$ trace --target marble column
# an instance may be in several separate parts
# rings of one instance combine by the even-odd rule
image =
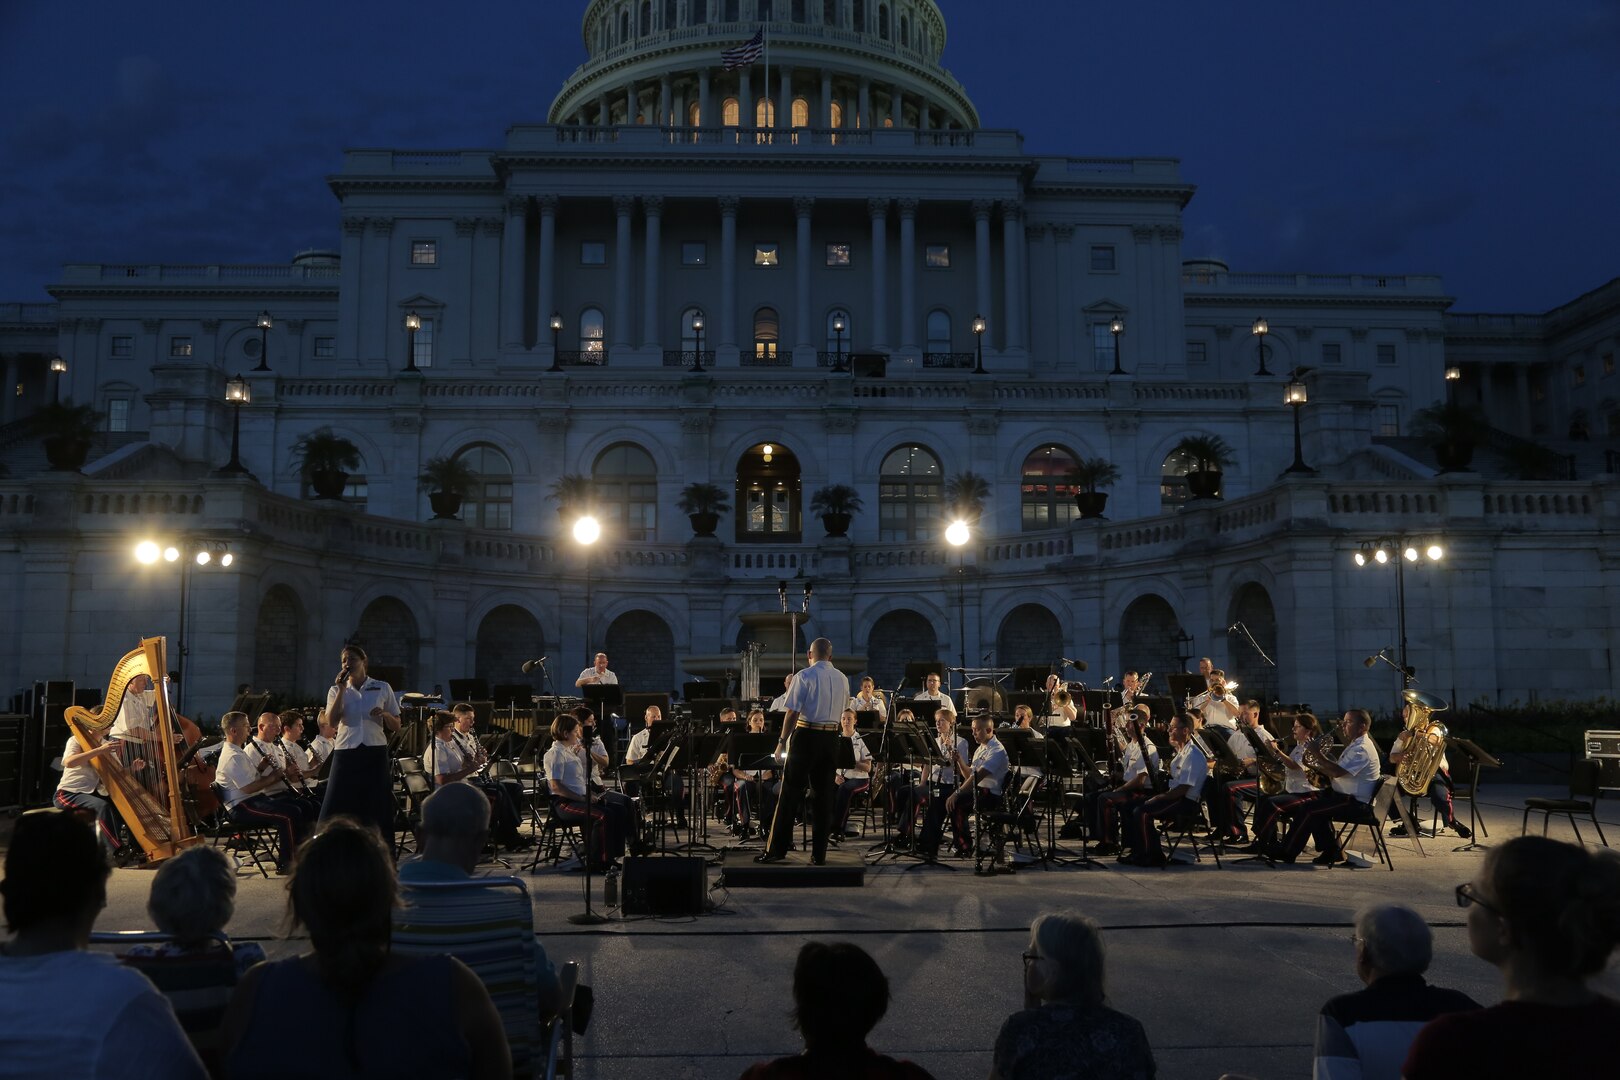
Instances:
[[[645,270],[643,328],[643,343],[647,349],[656,349],[661,339],[659,322],[661,251],[661,222],[664,200],[662,196],[643,196],[642,201],[645,217],[644,263]]]
[[[665,73],[660,82],[658,126],[668,126],[672,123],[671,112],[673,100],[673,92],[671,76]]]
[[[1512,367],[1515,383],[1515,393],[1517,434],[1527,439],[1532,437],[1533,429],[1531,408],[1532,404],[1528,375],[1528,365],[1516,362]],[[1594,427],[1599,427],[1604,422],[1602,417],[1596,417],[1591,421]],[[1561,438],[1568,433],[1549,432],[1555,438]]]
[[[995,321],[992,309],[992,288],[990,234],[990,219],[994,204],[991,200],[975,200],[972,204],[975,233],[976,288],[976,313],[988,321],[990,331],[995,329]]]
[[[540,214],[538,283],[538,317],[543,325],[549,327],[549,320],[557,309],[555,259],[556,213],[558,198],[554,195],[544,195],[537,198]]]
[[[777,101],[775,121],[774,127],[783,130],[792,129],[792,77],[793,69],[787,65],[783,65],[780,70],[780,88]]]
[[[501,316],[502,346],[504,351],[517,351],[525,348],[523,320],[525,288],[524,276],[524,251],[528,200],[527,196],[509,196],[506,205],[506,216],[502,248]]]
[[[16,387],[18,379],[18,358],[14,353],[4,357],[4,382],[0,386],[0,424],[10,424],[15,417]]]
[[[745,129],[750,129],[756,126],[756,108],[752,91],[751,68],[745,67],[739,70],[739,120],[738,127]]]
[[[1017,351],[1023,348],[1021,317],[1023,306],[1021,291],[1022,252],[1024,236],[1022,220],[1022,204],[1016,201],[1002,202],[1003,224],[1003,267],[1004,309],[1002,317],[1002,348],[1008,351]]]
[[[917,343],[918,315],[916,307],[916,281],[917,263],[915,239],[915,222],[918,200],[914,198],[901,198],[897,202],[900,220],[899,246],[897,255],[900,265],[899,339],[901,352],[908,354],[916,353]]]
[[[699,72],[699,124],[705,126],[719,126],[716,118],[712,111],[712,92],[710,74],[707,67]]]
[[[859,106],[858,119],[858,126],[865,129],[869,129],[873,126],[872,117],[871,83],[869,78],[862,77],[859,82],[858,99]]]
[[[737,216],[741,200],[736,196],[721,196],[718,200],[721,217],[721,307],[718,339],[719,349],[736,351],[737,296]]]
[[[1051,232],[1056,244],[1055,296],[1054,310],[1056,323],[1055,330],[1055,361],[1061,365],[1074,360],[1074,312],[1079,306],[1080,297],[1076,294],[1074,284],[1074,227],[1069,225],[1059,225],[1052,228]]]
[[[874,352],[888,352],[888,336],[887,327],[890,315],[887,298],[887,220],[890,201],[886,198],[872,198],[867,201],[871,223],[872,297],[872,314],[871,347]]]
[[[611,108],[609,96],[605,90],[598,94],[598,107],[597,124],[604,127],[611,125]]]
[[[894,128],[900,128],[904,126],[904,113],[903,109],[904,99],[903,94],[899,85],[895,84],[891,86],[890,111]]]
[[[614,196],[613,203],[616,215],[615,280],[615,301],[608,334],[611,350],[628,349],[634,340],[634,330],[631,303],[633,244],[633,222],[632,217],[635,201],[634,196]]]
[[[832,90],[832,75],[829,70],[823,69],[821,78],[820,99],[818,104],[819,118],[819,126],[829,128],[833,126],[831,113],[833,101]]]
[[[813,198],[801,196],[793,200],[796,219],[796,243],[795,260],[796,315],[795,348],[810,348],[816,339],[811,334],[810,290]]]
[[[639,111],[636,83],[633,80],[627,84],[625,89],[626,111],[626,125],[633,125],[637,122]]]
[[[341,359],[352,362],[359,358],[359,335],[361,290],[364,277],[363,249],[367,218],[346,216],[342,220],[339,307],[337,353]]]
[[[1149,226],[1137,226],[1132,229],[1135,246],[1134,258],[1135,266],[1134,282],[1137,305],[1127,323],[1136,362],[1126,370],[1139,371],[1158,367],[1157,334],[1148,306],[1154,296],[1152,269],[1154,261],[1153,238],[1156,230]],[[1087,327],[1088,343],[1091,330]]]

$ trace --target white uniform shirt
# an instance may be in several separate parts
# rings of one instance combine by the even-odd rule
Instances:
[[[617,675],[609,669],[598,674],[594,665],[583,670],[577,678],[576,685],[580,685],[580,681],[595,677],[595,683],[586,683],[582,685],[618,685]]]
[[[85,761],[73,766],[64,765],[61,779],[57,786],[57,790],[81,794],[106,794],[101,782],[99,773],[91,762]],[[64,759],[71,755],[82,753],[84,749],[76,737],[71,736],[67,739],[63,752]]]
[[[1370,736],[1365,734],[1347,744],[1336,763],[1349,774],[1332,779],[1332,787],[1335,792],[1351,795],[1363,803],[1370,801],[1381,774],[1381,763],[1379,753]]]
[[[116,739],[136,738],[131,733],[134,728],[151,729],[155,715],[156,690],[142,692],[126,691],[117,716],[107,736]]]
[[[818,660],[796,673],[792,685],[784,696],[784,709],[790,711],[796,711],[804,722],[823,727],[837,726],[848,699],[849,679],[828,660]]]
[[[279,746],[265,742],[254,736],[249,739],[245,748],[256,767],[260,761],[268,759],[274,763],[275,768],[285,770],[285,757]],[[271,795],[288,794],[291,788],[284,782],[277,781],[261,791],[260,794]],[[266,769],[258,775],[262,777],[270,775],[270,770]]]
[[[847,707],[855,712],[871,711],[884,712],[886,709],[881,692],[875,692],[873,697],[867,698],[858,695],[849,699]]]
[[[979,787],[990,794],[1000,795],[1004,786],[1009,768],[1008,758],[1005,749],[998,739],[992,736],[989,741],[977,747],[973,755],[971,764],[973,772],[984,771],[989,774],[979,781]]]
[[[939,736],[936,731],[935,743],[941,756],[948,755],[953,745],[958,756],[964,761],[970,760],[971,748],[968,740],[958,736]],[[941,764],[933,767],[933,778],[936,783],[945,784],[955,784],[959,777],[954,765]]]
[[[308,751],[308,755],[312,765],[318,768],[330,755],[335,748],[335,741],[323,734],[317,734],[311,741]]]
[[[1307,794],[1312,793],[1316,790],[1310,781],[1308,773],[1289,769],[1286,773],[1285,780],[1285,792],[1291,794]],[[1303,745],[1297,745],[1290,752],[1289,756],[1297,763],[1303,764]]]
[[[1223,727],[1229,730],[1236,728],[1238,716],[1241,708],[1230,695],[1219,699],[1212,695],[1206,702],[1201,711],[1206,724]]]
[[[1234,756],[1240,759],[1255,757],[1257,753],[1246,733],[1245,729],[1241,728],[1223,729],[1223,732],[1226,736],[1226,744]]]
[[[309,778],[313,773],[317,764],[304,749],[295,742],[283,736],[279,740],[278,744],[286,760],[295,765],[304,777]]]
[[[853,749],[854,759],[857,764],[870,761],[872,756],[861,735],[857,732],[851,738]],[[857,783],[869,781],[870,771],[849,770],[839,769],[835,771],[839,782],[853,782]]]
[[[1209,774],[1208,759],[1190,742],[1175,754],[1170,765],[1169,789],[1186,784],[1188,789],[1183,798],[1195,803],[1198,802],[1204,784]]]
[[[1068,727],[1072,726],[1072,720],[1063,712],[1054,710],[1045,715],[1044,722],[1047,727]]]
[[[429,742],[424,752],[423,763],[436,782],[438,777],[460,772],[468,766],[461,745],[453,738],[446,740],[435,736]]]
[[[222,749],[216,771],[216,781],[222,790],[227,808],[233,808],[246,799],[253,797],[243,793],[243,788],[261,779],[255,760],[244,748],[226,743]]]
[[[647,754],[650,742],[650,727],[645,727],[630,738],[624,759],[627,764],[634,764],[640,761]]]
[[[1127,783],[1137,776],[1147,775],[1150,768],[1156,772],[1159,768],[1160,762],[1158,750],[1152,740],[1144,736],[1141,741],[1148,749],[1148,764],[1144,766],[1141,747],[1135,742],[1127,742],[1121,758],[1122,768],[1122,780]]]
[[[568,792],[570,798],[584,802],[587,795],[583,749],[579,747],[569,747],[561,743],[553,743],[544,756],[544,765],[547,780],[556,782]]]
[[[1044,778],[1044,771],[1040,766],[1026,762],[1017,766],[1021,776],[1033,776],[1039,778]],[[1031,728],[1016,728],[1020,730],[1027,730],[1032,734],[1036,741],[1044,741],[1045,736],[1037,729]]]
[[[923,691],[915,694],[912,701],[937,703],[938,708],[947,711],[955,717],[956,711],[953,700],[942,691],[931,692]]]
[[[329,688],[326,704],[328,716],[332,715],[340,693],[344,696],[342,712],[337,728],[335,748],[343,750],[369,746],[387,746],[387,731],[380,721],[371,715],[372,708],[380,708],[386,713],[399,716],[400,708],[393,689],[385,682],[368,677],[361,688],[356,690],[346,679],[341,687],[336,685]]]

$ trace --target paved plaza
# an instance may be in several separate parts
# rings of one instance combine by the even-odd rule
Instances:
[[[1404,841],[1392,841],[1395,872],[1376,866],[1355,870],[1210,864],[1159,871],[1103,863],[1095,870],[1070,867],[978,879],[966,863],[954,872],[886,863],[868,872],[863,888],[712,890],[717,910],[703,917],[618,919],[601,928],[575,928],[566,917],[584,909],[581,874],[546,870],[530,877],[538,932],[554,960],[577,960],[598,1001],[588,1036],[576,1043],[582,1079],[736,1078],[749,1063],[799,1048],[788,1019],[790,970],[798,947],[812,938],[855,940],[876,957],[890,979],[893,999],[888,1015],[871,1037],[874,1047],[921,1063],[941,1080],[985,1077],[998,1025],[1021,1004],[1021,961],[1028,924],[1040,911],[1071,906],[1097,918],[1106,929],[1111,1001],[1146,1025],[1162,1078],[1212,1078],[1232,1069],[1263,1078],[1307,1076],[1316,1011],[1327,997],[1360,987],[1351,970],[1350,918],[1362,903],[1397,900],[1415,907],[1434,927],[1437,951],[1430,978],[1492,1004],[1501,997],[1495,971],[1470,955],[1452,889],[1473,875],[1485,853],[1452,851],[1461,842],[1448,834],[1425,842],[1426,858]],[[242,872],[234,935],[263,941],[272,958],[307,946],[284,937],[284,880]],[[149,872],[118,870],[99,930],[150,928],[143,908]],[[1523,798],[1552,789],[1504,785],[1481,792],[1491,843],[1517,834]],[[1610,839],[1620,843],[1620,802],[1599,804]],[[1620,971],[1612,966],[1599,985],[1620,996]],[[1572,838],[1567,823],[1555,821],[1550,835]],[[401,1038],[423,1018],[401,1017]]]

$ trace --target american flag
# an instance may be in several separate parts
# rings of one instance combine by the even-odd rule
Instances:
[[[722,54],[723,68],[728,71],[753,64],[760,58],[764,49],[764,32],[762,26],[751,39],[742,45],[725,50]]]

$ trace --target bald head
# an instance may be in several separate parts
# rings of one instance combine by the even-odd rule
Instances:
[[[478,789],[462,780],[442,785],[422,803],[421,826],[425,833],[442,837],[469,838],[478,837],[487,830],[492,812],[487,797]]]
[[[808,654],[813,660],[822,661],[830,659],[832,655],[832,646],[830,640],[823,637],[815,639],[809,646]]]

